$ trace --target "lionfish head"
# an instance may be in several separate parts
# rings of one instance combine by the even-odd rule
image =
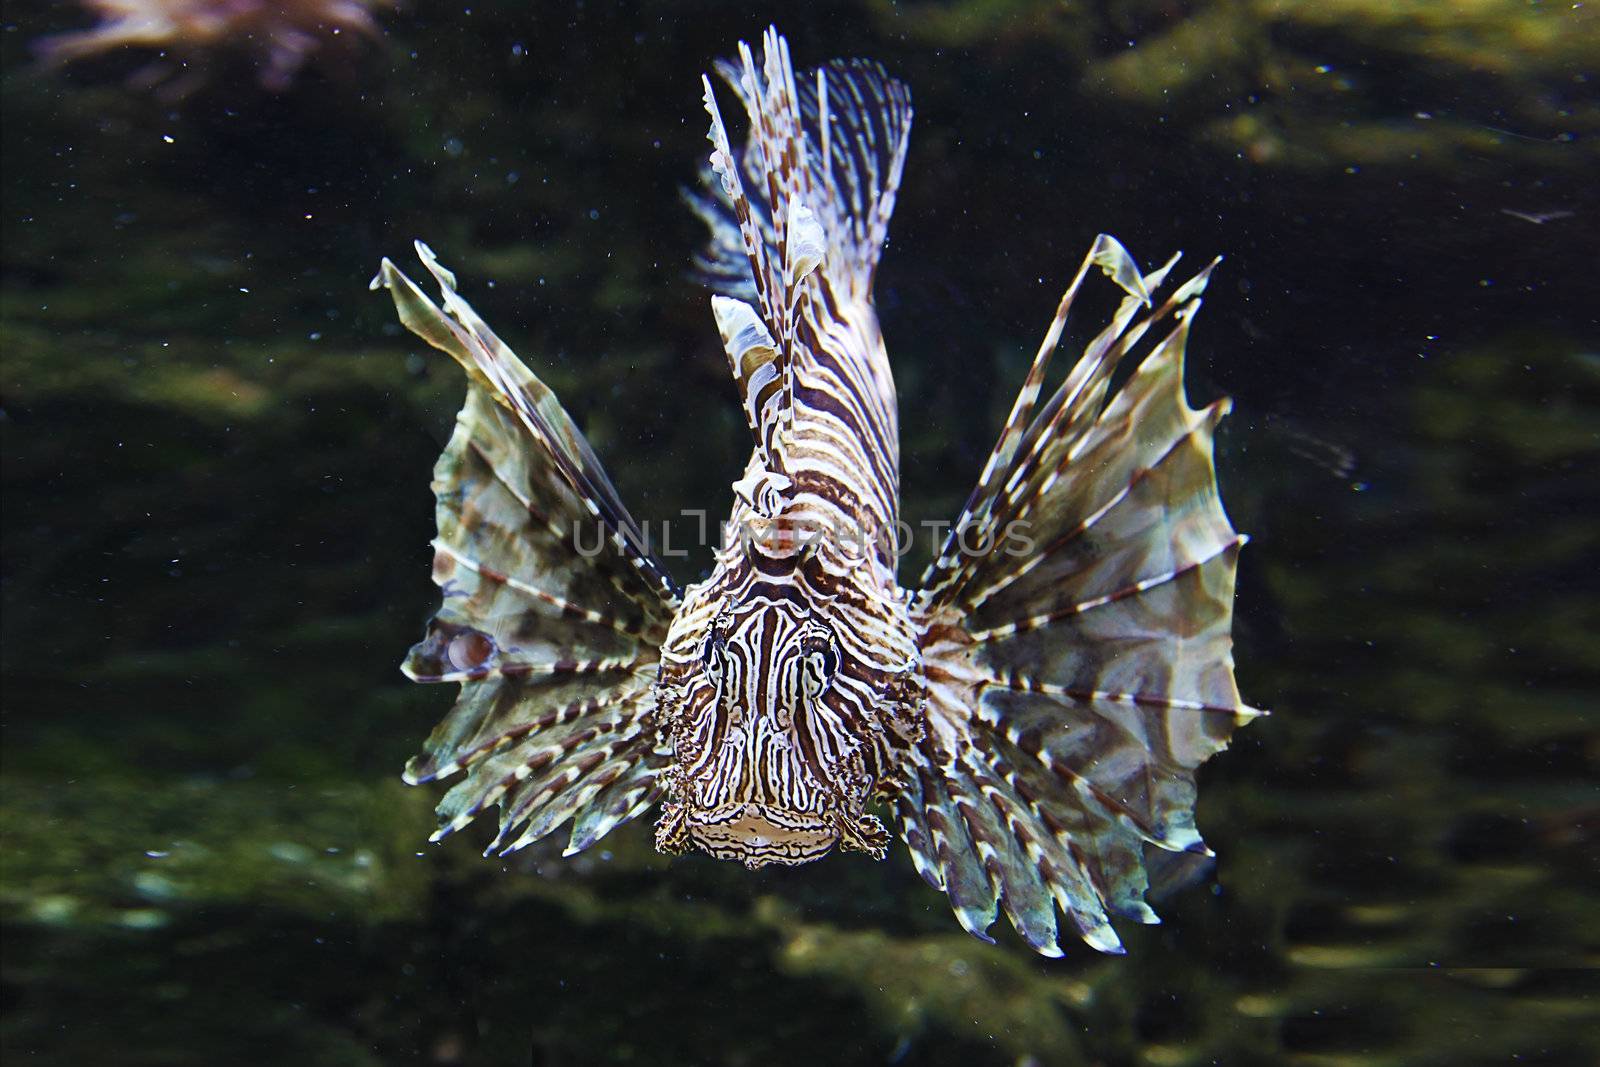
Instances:
[[[863,812],[874,784],[868,740],[853,724],[862,720],[852,707],[862,689],[849,658],[825,616],[792,599],[751,592],[740,599],[681,613],[667,644],[683,653],[663,665],[659,694],[672,738],[674,765],[669,777],[669,797],[656,831],[659,846],[675,852],[694,847],[716,858],[737,860],[752,868],[773,864],[795,865],[819,858],[836,845],[882,855],[890,839],[878,819]]]

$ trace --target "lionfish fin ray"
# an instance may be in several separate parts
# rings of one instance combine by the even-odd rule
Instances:
[[[467,397],[433,475],[437,528],[432,575],[444,598],[423,639],[411,650],[402,669],[415,680],[460,682],[460,698],[404,772],[411,784],[465,772],[439,804],[437,841],[459,830],[490,806],[501,805],[501,838],[513,830],[548,832],[567,818],[577,818],[592,841],[621,818],[636,815],[667,758],[654,751],[654,667],[679,594],[664,570],[644,547],[642,536],[587,441],[546,384],[521,362],[457,293],[455,276],[419,241],[417,254],[440,287],[441,308],[387,259],[373,285],[389,289],[404,325],[461,364],[468,377]],[[611,786],[625,778],[645,790],[619,795]]]
[[[953,586],[960,562],[957,554],[964,535],[987,519],[1026,439],[1049,422],[1061,407],[1079,402],[1088,381],[1100,360],[1081,359],[1052,399],[1044,417],[1036,421],[1034,414],[1051,358],[1059,345],[1074,302],[1092,267],[1097,268],[1128,294],[1112,323],[1097,341],[1110,346],[1140,306],[1150,306],[1152,285],[1141,275],[1129,252],[1114,238],[1100,233],[1065,290],[989,456],[939,555],[931,562],[920,583],[924,597],[937,597]],[[1152,279],[1157,285],[1177,259],[1176,255]]]
[[[688,194],[691,205],[710,228],[710,242],[695,264],[719,300],[736,300],[756,313],[771,342],[760,341],[761,363],[771,368],[754,380],[740,370],[752,347],[729,339],[744,336],[741,330],[722,332],[747,411],[770,416],[751,422],[765,466],[782,473],[782,455],[772,447],[773,427],[785,425],[793,406],[797,376],[815,368],[809,348],[820,333],[851,339],[831,353],[860,397],[874,436],[892,452],[897,446],[893,385],[871,307],[871,280],[882,251],[905,158],[912,112],[908,90],[874,63],[860,60],[834,61],[797,78],[784,39],[770,28],[764,36],[761,62],[741,43],[737,59],[717,62],[716,71],[733,90],[749,118],[749,133],[741,149],[733,148],[709,79],[704,83],[712,149],[702,194]]]
[[[902,812],[902,833],[936,886],[960,862],[986,862],[1003,907],[1026,941],[1040,949],[1044,939],[1033,875],[1087,943],[1104,952],[1122,951],[1107,913],[1150,923],[1144,849],[1206,852],[1194,822],[1195,770],[1257,712],[1241,702],[1232,672],[1231,629],[1234,576],[1241,543],[1219,502],[1213,457],[1213,434],[1227,403],[1192,410],[1183,393],[1183,359],[1189,324],[1215,261],[1159,304],[1156,297],[1175,261],[1142,276],[1119,244],[1102,235],[1074,279],[957,527],[991,534],[976,551],[951,547],[935,563],[912,611],[921,630],[929,688],[927,736],[916,752],[925,800],[966,816],[972,859],[929,848],[930,828],[950,814]],[[1128,295],[1046,403],[1039,405],[1044,369],[1083,277],[1096,265]],[[1020,548],[997,533],[1025,523],[1028,541]],[[1165,319],[1172,327],[1145,352],[1139,341]],[[1132,358],[1138,365],[1115,392],[1111,388],[1118,365]]]
[[[858,299],[866,297],[885,244],[906,157],[913,114],[909,89],[872,60],[833,60],[799,79],[799,99],[806,130],[816,147],[811,156],[814,185],[822,191],[818,206],[837,253],[833,258],[836,273]]]
[[[815,214],[826,239],[827,263],[833,277],[854,299],[866,300],[887,236],[905,161],[913,115],[909,89],[872,60],[839,58],[796,77],[790,70],[782,80],[798,103],[800,141],[805,149],[807,205]],[[697,273],[714,291],[749,301],[765,283],[763,264],[780,262],[772,205],[767,196],[744,197],[745,188],[765,189],[769,159],[757,114],[774,103],[747,73],[744,47],[739,62],[719,60],[714,68],[738,97],[754,125],[750,142],[738,154],[731,151],[720,115],[713,112],[713,156],[700,193],[686,191],[685,198],[710,229],[710,241],[695,259]],[[757,238],[762,251],[758,256],[749,251]]]

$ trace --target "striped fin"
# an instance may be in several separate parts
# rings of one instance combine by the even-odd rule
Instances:
[[[781,335],[783,330],[773,328],[781,319],[772,263],[782,259],[771,202],[761,194],[766,176],[758,172],[754,177],[755,198],[748,197],[741,176],[742,166],[731,145],[709,78],[703,77],[703,101],[711,120],[708,138],[712,145],[709,164],[716,181],[719,202],[727,206],[738,241],[736,245],[725,237],[719,242],[719,248],[737,247],[745,258],[744,276],[748,279],[750,299],[759,306],[760,313],[770,332]]]
[[[872,279],[884,247],[907,152],[913,112],[908,88],[872,60],[833,60],[798,80],[798,95],[805,128],[812,141],[812,182],[822,193],[816,207],[835,246],[834,273],[858,300],[870,298]]]
[[[568,844],[562,854],[569,856],[585,850],[620,824],[630,820],[652,807],[660,797],[663,789],[652,761],[635,759],[624,773],[600,788],[574,818]]]
[[[495,402],[512,412],[581,502],[584,514],[604,527],[611,540],[618,543],[631,564],[662,599],[676,604],[679,592],[664,568],[649,554],[643,534],[621,501],[586,439],[552,393],[482,321],[455,291],[455,276],[438,262],[430,247],[417,240],[416,253],[440,286],[443,312],[385,257],[370,288],[389,288],[402,323],[433,346],[450,355],[465,369],[471,382],[483,387]]]
[[[871,303],[871,282],[884,242],[904,161],[911,117],[908,91],[873,62],[841,60],[796,78],[784,39],[769,29],[764,37],[762,63],[741,43],[738,62],[719,62],[717,72],[734,89],[750,120],[749,138],[740,150],[732,148],[709,78],[704,81],[712,147],[707,195],[689,199],[711,230],[710,249],[697,260],[702,275],[715,290],[714,308],[765,469],[789,475],[780,446],[793,422],[797,390],[848,391],[870,427],[875,449],[892,456],[896,445],[893,387]]]
[[[1151,304],[1147,283],[1122,245],[1107,234],[1099,235],[1064,293],[996,443],[958,519],[952,527],[941,552],[929,566],[920,583],[924,598],[936,599],[953,586],[961,569],[960,545],[964,536],[972,537],[966,543],[979,543],[989,531],[994,505],[1003,484],[1015,468],[1020,444],[1026,438],[1037,439],[1058,420],[1060,413],[1098,412],[1098,401],[1104,397],[1091,387],[1091,382],[1107,382],[1117,360],[1104,358],[1122,336],[1139,307]],[[1035,421],[1034,412],[1051,358],[1057,348],[1072,307],[1091,267],[1097,267],[1129,294],[1109,325],[1094,341],[1051,399],[1045,414]],[[1176,261],[1176,256],[1158,273],[1162,278]]]
[[[415,681],[461,683],[460,698],[404,772],[411,784],[465,773],[440,803],[438,839],[458,830],[491,805],[501,805],[501,838],[532,826],[545,831],[574,816],[587,828],[579,841],[594,841],[621,818],[635,815],[667,758],[654,751],[654,680],[657,652],[679,598],[664,570],[643,548],[642,536],[586,441],[549,389],[499,340],[455,292],[455,279],[419,242],[418,253],[441,287],[443,310],[386,259],[373,285],[389,288],[405,326],[458,361],[468,374],[468,391],[453,433],[433,472],[437,528],[432,575],[444,598],[423,639],[411,651],[402,668]],[[621,800],[612,786],[623,779],[644,787]],[[620,772],[598,767],[608,762],[625,764]]]
[[[638,700],[606,701],[585,715],[552,726],[543,725],[476,756],[461,781],[448,792],[439,805],[440,828],[432,837],[436,841],[462,829],[492,804],[501,806],[501,830],[494,847],[503,847],[540,809],[548,807],[558,811],[565,805],[582,805],[576,789],[597,765],[622,754],[630,763],[649,762],[643,758],[651,743],[641,726],[654,700],[646,683]],[[516,686],[526,705],[529,689]]]
[[[872,60],[841,58],[798,76],[788,73],[780,81],[791,87],[799,110],[798,128],[804,153],[806,200],[828,241],[827,270],[843,295],[862,301],[870,299],[872,279],[885,244],[906,157],[913,114],[909,89]],[[756,281],[746,242],[752,234],[769,262],[782,263],[771,203],[760,192],[768,187],[766,162],[773,154],[761,152],[761,124],[753,121],[751,144],[713,159],[713,169],[702,178],[706,193],[687,195],[688,202],[710,229],[710,243],[695,260],[699,275],[714,291],[752,303],[757,302]],[[749,115],[774,102],[751,88],[744,63],[721,61],[715,66],[720,77],[736,92]],[[717,167],[722,157],[733,159],[742,178],[736,185],[758,191],[741,205]],[[768,57],[778,53],[787,65],[787,47],[770,29],[766,43]],[[783,48],[774,54],[774,38]]]
[[[932,568],[912,611],[924,635],[929,731],[914,755],[920,775],[939,777],[922,795],[968,816],[973,855],[986,866],[1006,913],[1030,946],[1052,955],[1038,882],[1088,943],[1104,952],[1120,950],[1108,913],[1150,923],[1144,849],[1206,852],[1194,821],[1195,769],[1227,743],[1234,728],[1261,713],[1242,704],[1234,681],[1231,645],[1232,602],[1238,550],[1245,541],[1230,525],[1217,493],[1212,441],[1226,401],[1195,411],[1183,397],[1183,357],[1191,322],[1214,263],[1157,305],[1170,266],[1142,276],[1119,244],[1102,236],[1070,287],[957,529],[960,533]],[[1044,367],[1088,267],[1099,266],[1128,294],[1109,326],[1090,342],[1060,387],[1040,406]],[[939,856],[925,844],[935,817],[902,811],[902,835],[936,875],[972,858]],[[1118,364],[1130,358],[1139,365],[1115,393],[1110,389]],[[1164,322],[1169,328],[1145,355],[1135,355],[1140,341]]]
[[[994,920],[998,892],[983,868],[983,857],[957,805],[953,794],[960,784],[934,767],[918,769],[921,785],[923,809],[920,815],[927,828],[933,861],[939,873],[939,886],[947,895],[959,923],[974,936],[992,942],[986,931]]]
[[[803,133],[786,41],[770,28],[764,38],[764,59],[760,70],[748,45],[740,42],[740,66],[720,68],[743,102],[751,124],[750,138],[740,157],[733,153],[709,78],[703,78],[705,106],[710,117],[711,166],[738,223],[756,295],[754,307],[726,297],[714,302],[733,372],[742,389],[759,388],[762,395],[742,394],[747,414],[759,420],[752,426],[766,469],[783,474],[784,467],[777,441],[792,422],[797,315],[802,283],[826,260],[826,239],[808,202],[816,198],[810,184],[807,140]],[[757,224],[752,200],[761,201],[760,216],[770,224],[770,233]],[[766,336],[752,336],[750,326],[757,313]],[[758,364],[760,376],[745,372],[749,363]],[[740,171],[752,178],[747,190]]]

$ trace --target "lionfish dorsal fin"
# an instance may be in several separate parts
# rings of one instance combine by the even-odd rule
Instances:
[[[904,161],[911,116],[909,92],[874,63],[860,60],[834,61],[797,79],[783,38],[770,28],[764,36],[762,62],[742,43],[737,60],[718,62],[716,71],[737,95],[749,119],[748,139],[739,151],[733,148],[709,78],[703,79],[711,145],[709,194],[690,201],[711,229],[711,245],[696,264],[716,294],[713,307],[763,464],[776,473],[782,473],[781,432],[792,408],[794,375],[809,357],[802,339],[803,300],[810,285],[826,284],[834,304],[869,305],[872,279],[884,242]],[[888,367],[872,364],[865,378],[892,398]],[[863,351],[861,358],[878,361],[877,352]]]
[[[824,241],[828,274],[842,296],[865,301],[885,243],[906,156],[913,113],[909,89],[870,59],[834,59],[798,77],[793,73],[785,40],[770,28],[765,35],[761,78],[748,47],[741,45],[739,61],[719,60],[715,70],[740,99],[752,125],[744,149],[733,152],[706,79],[707,109],[712,115],[712,172],[706,195],[689,195],[690,204],[711,229],[711,244],[695,260],[699,274],[715,291],[755,302],[769,280],[756,261],[764,258],[776,268],[786,261],[778,252],[781,216],[774,211],[797,196],[816,218]],[[768,176],[777,179],[776,196],[769,192]]]
[[[770,208],[758,185],[755,202],[747,195],[742,178],[740,160],[731,146],[710,79],[703,75],[704,103],[711,120],[708,136],[713,148],[708,161],[718,182],[721,198],[733,215],[740,248],[746,261],[744,271],[750,284],[748,294],[758,305],[761,318],[773,333],[782,333],[772,329],[780,320],[775,292],[774,276],[769,249],[776,246],[776,239],[769,240],[767,232],[773,227]],[[763,215],[759,220],[755,214],[758,209]]]

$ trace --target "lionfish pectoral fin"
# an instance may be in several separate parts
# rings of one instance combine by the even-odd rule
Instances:
[[[667,801],[663,806],[654,831],[654,842],[656,850],[664,854],[675,855],[688,851],[692,844],[689,827],[687,807],[676,801]]]
[[[885,858],[892,836],[877,817],[866,813],[852,815],[841,813],[835,818],[835,827],[839,835],[839,843],[842,850],[865,852],[875,859],[881,860]]]
[[[1001,907],[1030,946],[1054,954],[1055,910],[1065,914],[1086,942],[1102,951],[1121,951],[1108,914],[1150,924],[1144,849],[1206,853],[1194,821],[1195,769],[1227,744],[1233,728],[1260,713],[1242,704],[1232,675],[1231,622],[1236,558],[1244,539],[1232,529],[1218,497],[1212,454],[1213,433],[1227,403],[1191,410],[1183,393],[1183,359],[1188,330],[1213,263],[1160,304],[1154,302],[1170,266],[1141,276],[1120,246],[1104,237],[1084,265],[1098,264],[1130,295],[1036,415],[1043,350],[955,531],[984,532],[983,538],[957,538],[934,563],[914,606],[929,684],[927,735],[914,751],[916,774],[898,809],[903,835],[925,877],[947,893],[963,922]],[[1170,326],[1108,400],[1113,372],[1152,327]],[[1045,340],[1052,350],[1083,273],[1080,269]]]
[[[455,291],[455,277],[419,242],[417,252],[440,288],[442,309],[386,258],[373,285],[389,289],[404,325],[452,357],[468,372],[468,395],[433,473],[436,513],[433,576],[444,602],[403,668],[416,681],[461,683],[459,700],[405,769],[405,780],[415,784],[466,772],[440,802],[438,840],[465,826],[492,804],[500,807],[500,832],[490,849],[516,850],[573,819],[568,851],[584,848],[655,803],[667,758],[656,750],[653,688],[657,651],[677,601],[677,591],[658,562],[644,550],[642,537],[582,434],[545,384],[500,341]]]

